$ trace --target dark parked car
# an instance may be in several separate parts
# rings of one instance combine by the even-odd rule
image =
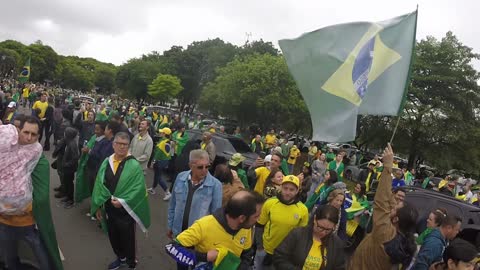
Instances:
[[[246,142],[242,139],[231,135],[225,134],[213,133],[212,140],[216,147],[216,157],[213,163],[214,167],[217,164],[224,163],[230,159],[232,155],[236,153],[240,153],[247,159],[243,162],[243,166],[247,168],[253,164],[258,156],[256,153],[252,152],[250,148]],[[197,129],[187,130],[189,137],[190,141],[197,141],[199,145],[202,138],[203,131]]]
[[[426,227],[426,220],[431,211],[438,208],[445,208],[449,214],[454,214],[462,218],[462,229],[458,236],[459,237],[468,241],[475,245],[478,249],[480,246],[480,208],[462,201],[458,200],[451,196],[445,195],[432,190],[428,190],[416,187],[406,187],[407,191],[405,201],[415,206],[419,213],[419,219],[417,222],[417,233],[421,233]]]

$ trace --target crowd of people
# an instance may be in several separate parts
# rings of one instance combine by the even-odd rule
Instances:
[[[417,237],[415,233],[419,217],[416,207],[406,202],[404,186],[414,181],[413,171],[403,171],[396,165],[392,147],[388,144],[382,155],[374,158],[366,170],[361,172],[352,190],[348,190],[345,177],[345,151],[323,151],[309,147],[307,161],[301,167],[295,166],[301,155],[298,145],[289,146],[284,133],[271,130],[263,137],[259,134],[250,139],[251,150],[260,156],[248,169],[242,165],[246,158],[237,152],[225,163],[215,164],[216,147],[211,134],[223,131],[212,126],[198,127],[205,129],[201,142],[191,142],[186,128],[191,122],[148,111],[132,104],[117,104],[107,110],[108,101],[93,104],[32,85],[18,87],[8,81],[2,84],[0,116],[3,123],[0,128],[0,256],[8,269],[20,269],[16,247],[18,240],[28,241],[42,270],[63,269],[49,206],[49,166],[44,154],[53,145],[51,168],[57,171],[60,181],[55,196],[67,210],[89,198],[91,207],[87,215],[106,231],[115,257],[106,268],[112,270],[124,267],[135,269],[138,263],[136,251],[136,226],[146,233],[151,223],[148,197],[156,193],[159,184],[163,191],[163,200],[168,201],[167,220],[167,235],[169,242],[164,251],[175,261],[178,269],[301,269],[305,270],[378,269],[447,269],[451,270],[472,269],[476,266],[477,251],[475,246],[456,237],[461,228],[462,218],[444,209],[433,209],[427,219],[427,229]],[[177,168],[173,174],[166,173],[174,161],[187,158],[187,168]],[[155,171],[152,186],[147,187],[146,172],[150,167]],[[371,203],[365,194],[375,189],[375,199]],[[354,239],[359,239],[357,245],[352,245]],[[169,187],[167,177],[173,181]]]

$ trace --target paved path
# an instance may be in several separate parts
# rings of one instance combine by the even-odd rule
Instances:
[[[65,258],[64,263],[65,270],[106,269],[109,262],[114,259],[114,255],[107,237],[97,226],[95,222],[85,215],[89,210],[89,201],[88,199],[75,207],[67,210],[58,204],[59,200],[54,198],[53,188],[59,185],[59,178],[56,170],[52,169],[50,174],[51,186],[51,206],[59,245]],[[159,188],[156,195],[149,196],[150,207],[151,211],[151,226],[147,235],[137,229],[137,257],[139,261],[137,269],[166,269],[164,270],[176,269],[171,258],[166,255],[164,251],[164,247],[168,242],[166,235],[166,228],[167,210],[168,202],[162,201],[163,195]],[[153,170],[147,170],[146,183],[150,186],[153,179]],[[52,150],[45,153],[50,162],[52,161],[51,154]]]

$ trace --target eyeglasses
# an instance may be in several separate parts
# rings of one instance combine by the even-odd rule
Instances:
[[[333,231],[335,229],[333,228],[326,228],[318,224],[318,222],[315,222],[316,227],[319,231],[320,232],[325,232],[329,233]]]
[[[115,144],[121,147],[127,147],[130,145],[127,143],[114,142]]]
[[[195,166],[196,169],[200,170],[204,169],[208,169],[212,166],[208,165],[202,165],[198,166]]]

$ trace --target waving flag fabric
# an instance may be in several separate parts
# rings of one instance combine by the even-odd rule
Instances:
[[[331,26],[307,33],[296,39],[278,41],[282,50],[288,66],[310,111],[313,129],[313,140],[331,142],[347,142],[355,139],[357,114],[372,115],[396,115],[401,111],[408,86],[410,70],[415,42],[417,11],[382,22],[357,22]]]
[[[23,83],[27,82],[29,80],[30,72],[30,61],[31,63],[30,56],[23,67],[18,77],[18,80]]]

